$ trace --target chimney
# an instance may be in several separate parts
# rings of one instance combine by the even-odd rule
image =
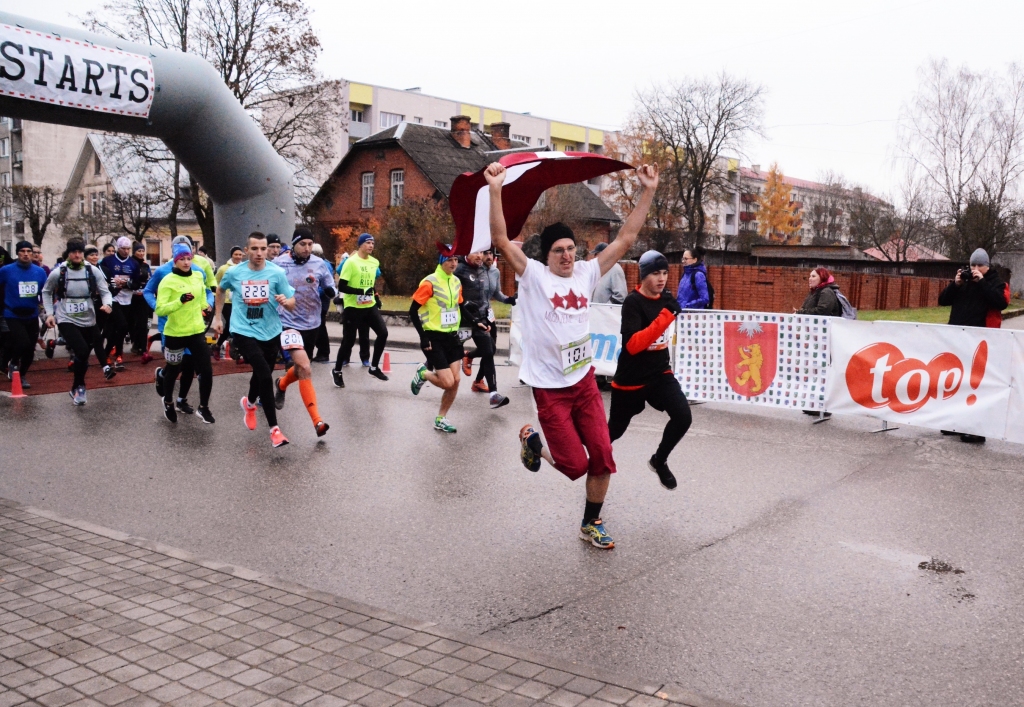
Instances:
[[[510,124],[506,122],[498,122],[489,126],[490,139],[498,150],[507,150],[512,148],[511,143],[509,138]]]
[[[755,164],[751,166],[752,171],[759,174],[760,172],[760,166],[759,164]]]
[[[461,115],[451,117],[451,135],[460,146],[467,149],[471,147],[471,120],[469,116]]]

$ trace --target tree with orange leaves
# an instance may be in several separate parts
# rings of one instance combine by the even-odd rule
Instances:
[[[784,176],[777,164],[773,163],[770,168],[764,189],[758,200],[759,211],[757,216],[759,236],[771,240],[777,240],[786,241],[799,229],[798,218],[790,197],[791,189],[784,181]]]

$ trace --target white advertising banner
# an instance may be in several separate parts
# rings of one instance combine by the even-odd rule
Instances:
[[[153,67],[149,57],[0,23],[0,94],[51,104],[115,114],[145,118],[149,115],[154,93]]]
[[[834,413],[866,414],[888,421],[999,438],[1006,436],[1015,340],[1013,332],[985,328],[891,322],[867,322],[836,319],[832,326],[832,372],[826,390],[827,409]]]
[[[1011,360],[1011,376],[1010,391],[1004,437],[1011,442],[1024,443],[1024,331],[1018,331],[1002,330],[1013,337]]]
[[[678,342],[675,360],[675,372],[683,391],[690,400],[757,404],[789,409],[823,411],[829,356],[829,333],[834,320],[827,317],[710,310],[682,313],[678,318]]]

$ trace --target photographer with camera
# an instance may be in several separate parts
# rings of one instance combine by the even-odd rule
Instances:
[[[1009,288],[990,265],[989,256],[984,249],[978,248],[971,255],[968,267],[958,271],[954,280],[940,294],[938,300],[939,306],[951,306],[948,324],[962,326],[987,327],[1001,327],[1001,312],[1009,305]],[[984,443],[985,437],[961,433],[960,437],[963,442]],[[943,431],[943,434],[951,435],[956,433]]]

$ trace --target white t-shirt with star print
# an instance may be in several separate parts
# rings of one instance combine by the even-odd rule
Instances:
[[[575,263],[572,277],[564,278],[556,275],[544,264],[530,258],[524,273],[519,278],[517,305],[520,309],[517,321],[521,324],[523,357],[519,377],[525,383],[535,388],[556,389],[569,387],[580,381],[593,366],[581,358],[590,350],[589,343],[584,344],[590,333],[589,321],[591,297],[601,275],[597,259]]]

